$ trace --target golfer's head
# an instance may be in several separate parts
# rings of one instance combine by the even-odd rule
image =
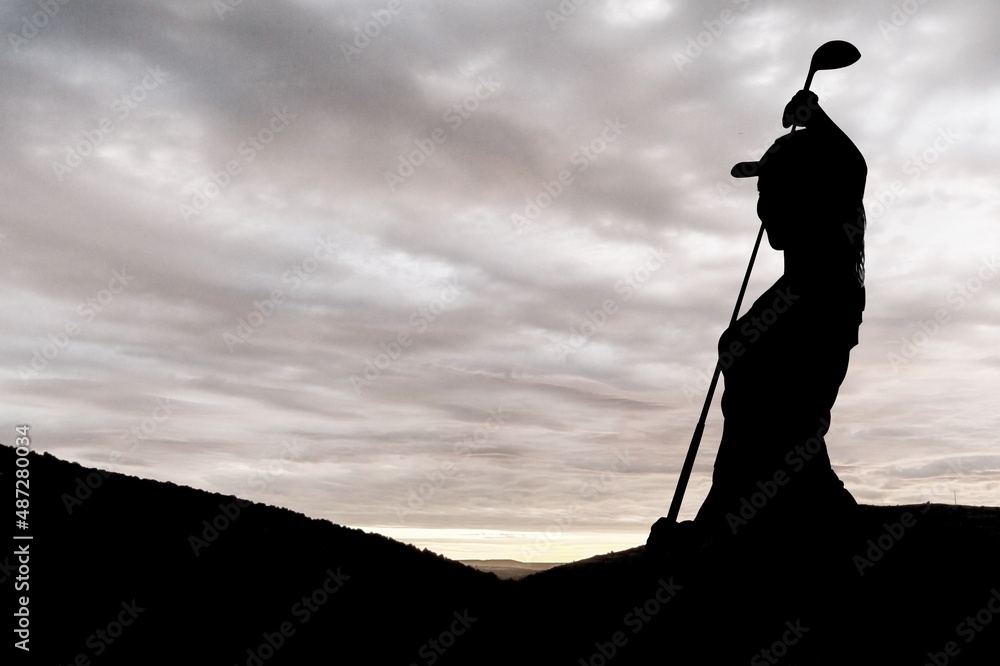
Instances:
[[[774,141],[759,161],[739,163],[730,172],[736,177],[757,177],[759,195],[757,213],[766,228],[770,245],[779,251],[803,245],[813,248],[846,222],[856,217],[862,199],[867,169],[858,149],[842,134],[835,135],[806,129],[787,134]]]

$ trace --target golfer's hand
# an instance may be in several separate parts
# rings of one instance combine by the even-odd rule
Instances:
[[[800,90],[792,98],[783,111],[782,122],[783,127],[787,128],[793,125],[804,127],[821,123],[826,117],[825,113],[818,104],[818,97],[810,91]]]

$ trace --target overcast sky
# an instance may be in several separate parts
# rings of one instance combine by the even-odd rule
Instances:
[[[638,545],[668,506],[757,230],[755,181],[729,178],[734,162],[755,158],[781,133],[780,110],[803,83],[813,49],[832,38],[854,42],[863,58],[849,69],[817,73],[812,90],[868,159],[867,311],[827,439],[836,469],[860,502],[1000,504],[998,190],[1000,66],[995,3],[555,0],[539,2],[377,0],[373,2],[51,0],[5,3],[0,58],[3,215],[0,220],[2,398],[7,444],[17,423],[31,424],[35,448],[75,462],[249,498],[395,537],[451,556],[560,561]],[[707,491],[722,422],[715,406],[681,516],[692,517]],[[781,256],[764,246],[749,287],[748,303],[781,274]]]

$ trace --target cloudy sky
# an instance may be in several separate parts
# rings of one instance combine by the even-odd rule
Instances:
[[[803,82],[813,49],[832,38],[856,43],[863,59],[848,69],[817,74],[812,89],[868,159],[867,311],[828,440],[836,469],[861,502],[1000,504],[998,323],[1000,319],[998,192],[1000,61],[994,3],[557,0],[538,2],[378,0],[370,2],[218,0],[128,2],[53,0],[5,3],[0,51],[4,213],[0,219],[4,442],[11,443],[15,424],[30,423],[35,448],[84,464],[241,496],[392,536],[452,556],[562,561],[637,545],[666,511],[758,227],[754,181],[729,178],[732,163],[757,157],[778,134],[782,107]],[[691,517],[706,493],[722,423],[715,407],[681,517]],[[780,275],[781,257],[764,247],[749,288],[751,300]]]

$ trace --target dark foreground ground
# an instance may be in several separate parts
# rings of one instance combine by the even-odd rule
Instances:
[[[188,663],[234,665],[359,663],[381,665],[515,664],[615,666],[622,664],[1000,664],[1000,509],[937,505],[866,507],[854,532],[817,552],[791,536],[780,545],[752,543],[684,556],[651,557],[640,548],[554,568],[516,581],[504,580],[410,546],[285,510],[168,484],[90,470],[49,456],[30,456],[30,528],[10,531],[33,536],[32,541],[9,541],[0,554],[0,592],[6,608],[9,663],[76,665]],[[28,596],[30,662],[14,645],[22,596]],[[0,482],[14,495],[14,450],[0,446]],[[28,544],[27,570],[18,568],[24,543]]]

